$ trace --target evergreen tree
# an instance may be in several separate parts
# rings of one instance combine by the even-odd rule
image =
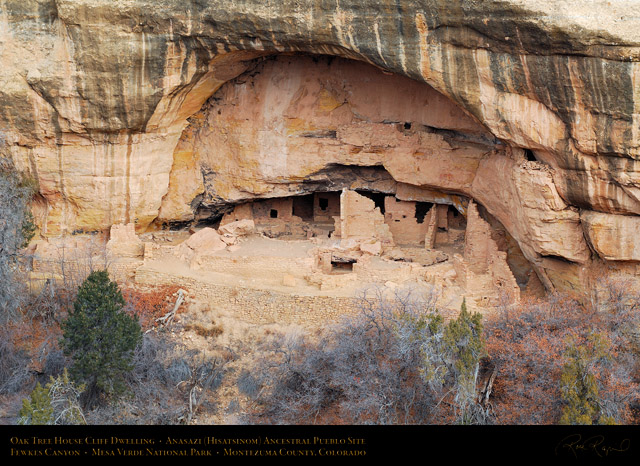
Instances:
[[[93,405],[99,395],[118,396],[125,392],[124,375],[132,369],[133,352],[142,339],[142,332],[137,318],[132,317],[123,312],[125,301],[116,283],[110,280],[106,271],[97,271],[90,274],[80,287],[72,311],[66,321],[62,323],[63,333],[61,345],[66,355],[72,355],[73,363],[70,372],[74,379],[86,384],[85,405]]]
[[[78,401],[79,395],[84,390],[84,386],[77,386],[69,379],[66,367],[62,374],[55,378],[51,377],[49,382],[44,388],[38,383],[30,395],[30,399],[24,399],[22,408],[19,414],[18,424],[27,425],[50,425],[73,424],[86,424],[85,418]]]
[[[446,354],[454,380],[454,385],[458,410],[457,417],[459,422],[464,424],[480,422],[481,414],[476,408],[476,384],[478,375],[480,359],[486,355],[485,342],[483,332],[482,318],[481,314],[468,312],[466,306],[466,300],[463,299],[460,313],[457,319],[450,321],[445,329],[443,339]]]
[[[18,424],[27,425],[49,425],[53,424],[54,419],[52,407],[48,389],[41,386],[38,382],[35,388],[30,395],[30,399],[24,399],[22,408],[19,413]]]
[[[599,334],[592,334],[587,344],[579,345],[572,341],[565,353],[567,360],[561,375],[561,382],[563,398],[566,403],[560,420],[560,424],[571,425],[614,424],[616,420],[602,413],[597,380],[594,374],[595,365],[599,362],[609,359],[606,343]]]

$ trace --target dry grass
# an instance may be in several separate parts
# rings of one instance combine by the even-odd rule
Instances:
[[[185,330],[194,332],[198,335],[204,337],[210,337],[214,338],[219,336],[223,333],[223,329],[220,325],[212,324],[208,326],[197,323],[192,324],[186,324],[184,327]]]

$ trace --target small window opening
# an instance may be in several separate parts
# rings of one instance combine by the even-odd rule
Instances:
[[[278,211],[275,209],[271,209],[270,212],[270,218],[278,218]]]
[[[380,209],[380,213],[385,215],[384,200],[387,195],[383,193],[377,192],[373,192],[360,190],[356,190],[357,193],[374,201],[375,206]]]
[[[423,223],[426,215],[433,205],[432,203],[422,202],[416,202],[416,208],[415,215],[416,219],[419,224]]]
[[[536,161],[535,155],[531,149],[524,149],[525,156],[528,161]]]
[[[413,125],[409,122],[405,122],[404,125],[404,129],[406,130],[410,130],[412,126]]]
[[[329,203],[328,199],[324,198],[319,198],[319,206],[322,211],[323,211],[327,210]]]
[[[337,273],[345,273],[352,272],[353,270],[353,262],[343,261],[332,261],[331,263],[332,267],[332,271],[336,272]]]

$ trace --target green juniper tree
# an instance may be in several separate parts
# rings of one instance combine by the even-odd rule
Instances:
[[[602,361],[607,361],[610,357],[607,352],[608,348],[607,342],[598,334],[592,334],[586,344],[579,345],[575,341],[571,341],[565,353],[566,361],[561,376],[561,385],[563,398],[566,403],[560,420],[560,424],[571,425],[615,424],[615,420],[610,416],[605,415],[601,409],[598,382],[594,373],[596,365]]]
[[[468,312],[466,306],[466,300],[463,300],[460,313],[457,319],[450,321],[444,331],[443,340],[450,366],[450,371],[454,378],[455,398],[457,405],[457,421],[463,424],[479,423],[484,421],[482,414],[478,409],[476,401],[476,385],[479,369],[480,359],[486,355],[485,343],[483,332],[482,318],[481,314]]]
[[[67,368],[62,373],[56,378],[50,377],[50,381],[44,388],[38,382],[29,399],[23,399],[23,406],[19,414],[18,424],[27,425],[54,425],[87,424],[79,404],[79,397],[84,389],[83,385],[78,386],[69,379]]]
[[[31,393],[29,399],[24,398],[22,408],[19,413],[18,424],[29,425],[48,425],[53,424],[54,416],[54,411],[49,394],[49,390],[37,383],[35,388]]]
[[[67,320],[62,324],[63,334],[61,345],[65,353],[74,359],[70,371],[75,380],[86,384],[85,399],[85,406],[93,406],[101,395],[116,397],[124,393],[125,389],[124,377],[132,368],[134,350],[142,340],[141,328],[137,318],[131,317],[123,311],[125,301],[116,283],[110,281],[107,271],[97,271],[91,273],[79,288],[75,302]]]

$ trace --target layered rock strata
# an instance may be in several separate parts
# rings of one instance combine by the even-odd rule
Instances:
[[[0,126],[5,144],[1,151],[40,183],[34,210],[42,236],[53,237],[74,232],[106,231],[115,223],[134,223],[141,232],[157,221],[190,221],[199,202],[217,216],[226,202],[284,195],[298,179],[301,164],[308,182],[332,164],[383,166],[396,183],[475,199],[501,222],[536,268],[545,286],[575,283],[594,257],[633,267],[638,261],[637,217],[640,213],[640,85],[640,5],[628,0],[583,2],[526,0],[492,0],[476,2],[457,0],[324,0],[178,2],[171,0],[125,0],[111,3],[98,0],[5,0],[0,6]],[[383,82],[377,74],[407,81],[364,93],[364,104],[346,94],[343,85],[324,86],[313,95],[298,95],[300,115],[291,114],[286,127],[264,127],[234,148],[196,154],[199,138],[210,129],[211,114],[197,114],[208,99],[212,108],[222,85],[254,67],[258,56],[301,53],[337,56],[375,65],[371,80]],[[401,118],[384,121],[365,117],[335,132],[335,138],[361,151],[348,155],[325,143],[319,153],[310,143],[305,160],[282,158],[284,135],[288,130],[298,135],[291,144],[334,137],[311,126],[304,113],[311,101],[337,121],[367,107],[379,114],[397,106],[399,93],[419,87],[434,99],[427,105],[414,93]],[[236,113],[254,119],[296,109],[294,102],[269,93],[278,89],[247,74],[235,84],[262,87],[263,113],[251,106]],[[389,122],[410,123],[409,134],[393,129]],[[252,163],[240,167],[233,158],[240,154]],[[258,157],[251,159],[251,145],[258,142]],[[431,129],[410,134],[419,124]],[[455,105],[438,106],[449,98]],[[433,108],[456,109],[449,114]]]

